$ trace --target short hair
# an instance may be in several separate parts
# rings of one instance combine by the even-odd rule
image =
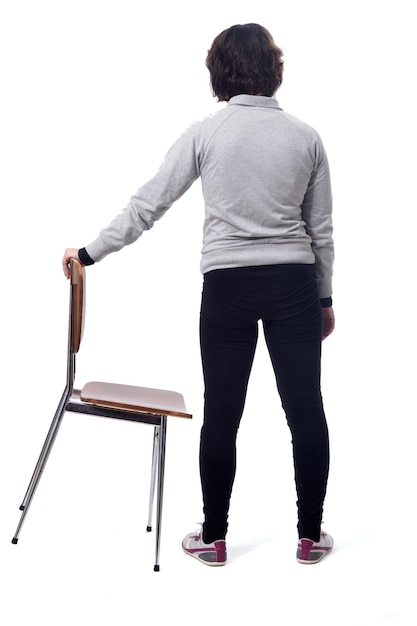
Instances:
[[[206,58],[206,66],[210,73],[210,79],[213,93],[219,102],[226,101],[238,94],[243,94],[273,96],[282,83],[283,65],[283,54],[281,49],[277,46],[268,30],[258,24],[251,23],[234,25],[220,33],[214,40]]]

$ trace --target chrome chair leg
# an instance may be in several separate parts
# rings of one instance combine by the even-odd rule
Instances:
[[[161,525],[164,481],[165,461],[166,439],[167,416],[162,416],[161,420],[159,440],[158,479],[157,505],[156,524],[156,547],[154,571],[160,571],[159,562],[160,543]]]
[[[151,474],[151,478],[149,500],[148,522],[147,529],[148,532],[151,532],[152,528],[153,505],[154,499],[156,480],[157,464],[159,453],[159,426],[155,426],[154,431],[153,446],[152,457]]]
[[[20,508],[22,512],[21,517],[12,541],[13,544],[17,544],[20,531],[28,511],[37,487],[45,467],[64,415],[70,392],[66,389],[63,394],[50,427],[36,465],[28,487]]]

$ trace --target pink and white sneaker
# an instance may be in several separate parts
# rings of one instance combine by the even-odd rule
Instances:
[[[205,544],[202,538],[202,529],[187,535],[182,542],[182,548],[186,554],[188,554],[203,563],[210,566],[222,566],[226,564],[227,558],[226,544],[225,540],[217,540],[211,543]]]
[[[313,564],[318,562],[326,556],[330,552],[333,547],[333,538],[328,533],[322,532],[321,533],[319,542],[315,542],[307,538],[303,538],[299,539],[297,550],[297,562],[304,564]]]

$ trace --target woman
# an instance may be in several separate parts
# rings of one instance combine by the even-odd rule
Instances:
[[[64,274],[69,277],[69,259],[74,256],[87,266],[133,242],[168,210],[170,206],[201,176],[205,215],[201,270],[204,277],[200,322],[200,338],[205,391],[204,417],[200,447],[200,469],[205,519],[200,530],[185,537],[182,550],[208,565],[225,565],[227,557],[226,540],[229,507],[236,467],[236,438],[242,413],[261,320],[282,403],[292,436],[298,515],[297,560],[302,563],[316,563],[331,550],[334,540],[320,529],[329,468],[329,440],[320,387],[321,341],[333,331],[332,285],[333,252],[331,187],[327,158],[318,132],[282,110],[274,96],[282,81],[282,53],[265,27],[255,24],[231,26],[216,37],[206,59],[214,95],[228,106],[189,128],[170,149],[156,176],[138,190],[124,210],[86,248],[66,250],[63,259]]]

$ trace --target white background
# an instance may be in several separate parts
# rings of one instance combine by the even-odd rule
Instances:
[[[155,623],[224,624],[255,620],[259,623],[347,625],[416,624],[413,540],[415,533],[415,248],[415,34],[410,2],[305,0],[281,2],[213,1],[209,3],[124,0],[2,0],[0,15],[1,100],[1,152],[2,332],[1,423],[0,608],[1,624],[87,625]],[[276,96],[284,109],[317,128],[327,148],[333,179],[336,254],[334,296],[337,329],[323,345],[323,393],[331,436],[331,471],[323,526],[335,536],[334,554],[313,568],[295,563],[296,518],[290,438],[261,336],[238,441],[238,470],[230,513],[229,564],[221,569],[205,568],[182,553],[179,541],[201,521],[198,450],[203,394],[198,345],[198,314],[202,280],[199,271],[203,208],[199,181],[143,239],[87,270],[88,294],[86,332],[78,362],[77,383],[98,379],[180,390],[194,420],[171,420],[169,426],[160,574],[153,572],[154,536],[145,532],[152,429],[145,426],[66,416],[17,546],[10,544],[19,516],[18,509],[65,382],[68,287],[60,266],[64,248],[85,246],[125,206],[131,194],[155,172],[169,146],[190,123],[220,108],[211,95],[205,57],[215,35],[234,23],[259,22],[268,28],[285,54],[284,84]]]

